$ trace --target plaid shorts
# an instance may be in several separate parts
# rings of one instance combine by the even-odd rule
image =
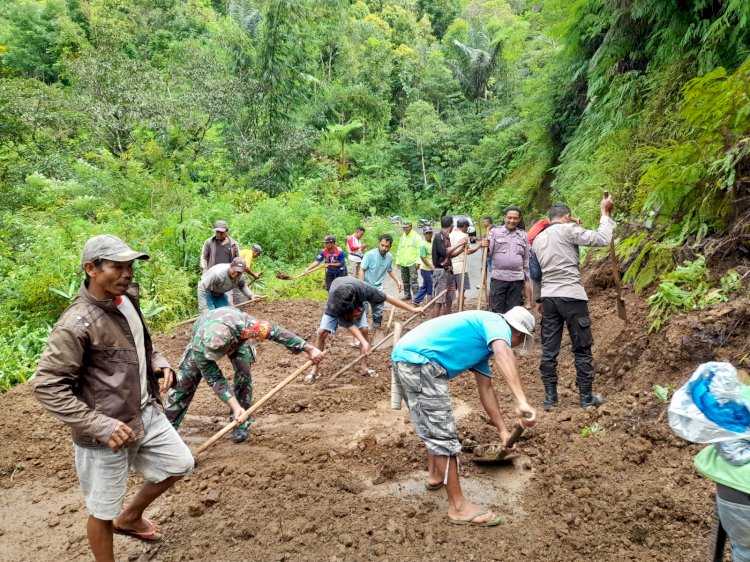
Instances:
[[[452,303],[455,299],[456,291],[455,278],[453,274],[441,268],[436,268],[433,274],[433,281],[434,285],[433,290],[433,295],[439,295],[442,291],[447,290],[448,292],[436,300],[436,304],[445,304]]]
[[[424,443],[429,453],[436,456],[456,456],[462,451],[457,436],[457,429],[452,410],[446,369],[435,363],[417,364],[400,361],[396,361],[392,368],[402,396],[407,404],[416,434]]]

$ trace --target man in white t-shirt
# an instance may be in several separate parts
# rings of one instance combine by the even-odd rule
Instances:
[[[464,263],[464,256],[473,254],[481,248],[481,245],[472,246],[468,245],[466,253],[462,252],[452,258],[452,264],[457,294],[461,289],[461,276],[465,275],[464,290],[471,288],[468,271]],[[468,219],[457,219],[456,228],[451,232],[450,237],[451,247],[455,247],[461,244],[468,244],[469,238],[468,232],[469,224]]]

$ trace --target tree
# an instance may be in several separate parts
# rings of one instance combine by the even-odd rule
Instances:
[[[340,180],[344,178],[347,172],[346,143],[350,134],[354,131],[362,128],[363,124],[359,120],[342,125],[330,125],[326,136],[330,139],[340,144],[341,149],[340,152],[339,176]]]
[[[448,127],[439,117],[432,105],[425,101],[419,100],[408,105],[399,132],[401,137],[416,144],[420,154],[424,189],[428,187],[427,177],[424,153],[424,148],[435,143],[448,133]]]
[[[489,41],[485,34],[480,34],[488,45],[485,49],[469,46],[455,39],[453,41],[454,46],[458,48],[459,60],[449,62],[455,77],[459,82],[466,98],[475,103],[476,112],[479,113],[479,102],[487,97],[489,83],[497,64],[502,45],[500,40]]]

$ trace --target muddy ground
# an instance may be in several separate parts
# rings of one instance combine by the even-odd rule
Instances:
[[[256,417],[248,443],[237,445],[225,438],[203,455],[193,474],[157,500],[147,513],[163,527],[164,541],[155,545],[115,536],[117,560],[355,560],[704,561],[712,513],[713,486],[692,469],[692,459],[699,449],[674,438],[666,422],[666,406],[651,393],[652,384],[679,385],[699,362],[713,358],[736,360],[748,352],[748,301],[740,301],[674,320],[660,335],[648,335],[644,301],[628,294],[629,326],[617,318],[613,289],[607,287],[607,276],[593,272],[587,279],[596,344],[597,390],[608,398],[602,409],[585,412],[578,408],[572,361],[566,334],[560,361],[561,407],[549,414],[540,411],[538,424],[521,438],[520,453],[511,466],[492,468],[475,466],[468,451],[462,461],[462,482],[468,497],[504,516],[504,524],[495,528],[467,528],[447,524],[445,491],[431,492],[424,490],[426,454],[413,432],[407,412],[389,410],[389,351],[377,352],[371,362],[380,376],[364,380],[351,370],[329,387],[324,378],[313,386],[292,383]],[[77,483],[68,431],[37,405],[27,384],[0,397],[0,560],[90,560],[85,533],[86,509]],[[450,384],[461,438],[483,443],[496,438],[479,403],[472,375],[463,375]],[[189,446],[195,447],[225,424],[227,411],[203,384],[180,431]],[[261,342],[254,374],[256,398],[261,396],[305,361],[274,342]],[[252,313],[278,322],[308,338],[315,332],[323,306],[319,301],[281,302],[261,303]],[[538,378],[538,350],[518,357],[530,404],[540,408],[543,392]],[[176,365],[189,333],[187,326],[156,338],[157,347]],[[354,355],[345,334],[332,339],[334,343],[322,371],[329,376]],[[513,412],[509,392],[498,375],[494,381],[506,416]],[[129,495],[139,482],[133,474]],[[588,437],[581,436],[584,428],[595,429]]]

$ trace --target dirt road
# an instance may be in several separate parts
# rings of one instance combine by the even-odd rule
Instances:
[[[561,406],[550,414],[540,413],[538,425],[523,435],[515,465],[503,468],[477,467],[465,455],[461,466],[467,496],[503,515],[505,524],[491,530],[447,525],[445,493],[424,490],[426,456],[405,412],[389,410],[389,352],[377,353],[371,362],[381,376],[363,381],[352,369],[337,380],[337,386],[292,384],[256,417],[249,442],[239,445],[223,439],[201,459],[194,473],[158,500],[147,513],[161,525],[166,537],[157,546],[115,536],[117,560],[351,560],[702,561],[712,513],[712,486],[692,469],[692,458],[698,449],[673,437],[663,418],[666,406],[650,392],[652,384],[679,384],[687,377],[702,353],[722,357],[743,345],[747,332],[737,331],[718,350],[705,343],[707,335],[724,332],[749,303],[711,310],[674,323],[660,336],[647,335],[643,303],[628,296],[630,328],[616,318],[612,290],[591,287],[591,308],[596,340],[597,389],[608,397],[604,407],[587,413],[577,407],[571,356],[565,339],[561,359]],[[26,385],[0,396],[0,560],[87,560],[91,557],[85,537],[86,509],[78,487],[68,432],[37,405]],[[472,376],[464,374],[450,384],[461,438],[487,443],[496,437],[479,403]],[[196,446],[224,424],[226,409],[202,384],[180,433],[189,445]],[[253,313],[279,322],[307,337],[314,333],[323,307],[320,302],[263,302]],[[261,342],[254,374],[256,396],[262,395],[304,361],[274,343]],[[523,379],[531,403],[540,407],[543,393],[538,378],[538,355],[519,356]],[[187,340],[189,326],[157,339],[157,345],[175,365]],[[328,376],[355,353],[339,336],[322,368]],[[511,415],[512,406],[506,387],[499,376],[494,379],[504,413]],[[583,438],[582,428],[600,428]]]

